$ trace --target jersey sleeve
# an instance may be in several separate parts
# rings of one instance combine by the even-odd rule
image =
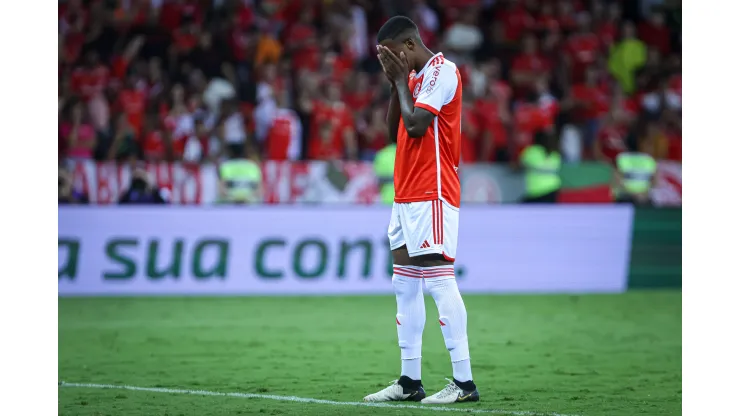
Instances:
[[[454,98],[458,85],[458,78],[455,67],[448,65],[442,64],[430,68],[425,72],[419,94],[416,100],[415,106],[425,109],[431,112],[436,116],[444,105],[448,104]]]

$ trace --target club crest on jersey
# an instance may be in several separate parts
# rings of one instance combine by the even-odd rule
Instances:
[[[413,93],[413,98],[417,98],[421,90],[422,84],[422,82],[418,82],[415,87]]]

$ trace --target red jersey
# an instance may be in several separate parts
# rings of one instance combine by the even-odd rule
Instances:
[[[613,164],[615,164],[617,155],[628,150],[626,144],[626,129],[620,126],[614,125],[606,125],[598,132],[598,139],[603,155]]]
[[[461,143],[462,161],[466,163],[472,163],[478,160],[479,154],[480,123],[477,115],[476,108],[471,105],[463,105],[461,117],[461,125],[465,126],[461,132]]]
[[[144,92],[140,90],[135,90],[128,89],[121,91],[119,97],[119,103],[124,113],[126,113],[129,122],[136,133],[139,134],[142,129],[144,117],[144,113],[146,108],[146,97]]]
[[[514,111],[514,120],[516,133],[514,137],[517,157],[528,145],[532,144],[534,135],[537,131],[547,129],[553,126],[554,122],[553,118],[557,108],[555,102],[549,103],[522,103],[517,105]]]
[[[509,41],[516,41],[528,30],[534,28],[536,24],[535,20],[529,12],[524,7],[516,6],[514,8],[503,11],[496,20],[503,21],[505,38]]]
[[[585,84],[577,84],[572,87],[571,91],[573,98],[574,98],[585,103],[585,107],[580,108],[574,112],[574,119],[578,121],[583,121],[600,117],[609,111],[609,96],[596,86],[589,86]]]
[[[109,74],[107,68],[101,65],[99,65],[94,68],[77,68],[72,72],[71,81],[71,88],[76,94],[81,95],[84,100],[88,101],[93,97],[102,93],[108,81]]]
[[[419,73],[412,73],[409,77],[409,87],[416,107],[432,112],[436,117],[421,138],[410,138],[401,117],[397,134],[397,149],[394,170],[395,202],[402,203],[437,200],[441,199],[456,207],[460,207],[460,181],[457,173],[461,149],[462,80],[456,65],[439,53],[430,59]]]
[[[602,45],[601,41],[595,34],[590,33],[586,34],[577,34],[570,37],[566,44],[566,52],[570,57],[572,62],[571,75],[575,82],[580,82],[584,79],[586,68],[595,62]]]
[[[265,143],[267,160],[297,160],[300,156],[302,131],[302,127],[299,119],[297,115],[293,110],[281,108],[277,110],[271,126],[268,132]]]
[[[476,107],[478,114],[478,125],[482,128],[484,140],[492,140],[494,147],[505,147],[508,143],[508,137],[505,125],[500,115],[501,111],[501,101],[490,99],[480,99],[476,101]],[[484,155],[485,160],[490,160],[491,155]]]
[[[318,101],[314,105],[311,127],[311,132],[308,145],[308,158],[314,160],[321,160],[339,158],[343,156],[345,149],[345,142],[344,135],[347,129],[353,129],[353,121],[352,114],[346,106],[342,104],[325,104]]]

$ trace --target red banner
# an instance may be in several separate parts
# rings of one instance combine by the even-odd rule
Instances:
[[[200,204],[209,199],[214,199],[218,183],[206,184],[206,181],[217,181],[214,167],[185,164],[155,163],[150,163],[143,166],[149,175],[150,180],[166,194],[171,203],[180,204]],[[71,166],[73,186],[76,190],[87,195],[91,203],[103,205],[116,203],[129,186],[131,178],[131,170],[129,165],[110,163],[98,163],[90,161],[74,161]]]
[[[287,162],[269,161],[262,164],[264,195],[264,202],[269,203],[352,203],[367,204],[375,202],[378,197],[377,183],[371,164],[360,162],[340,162],[336,163],[314,162]],[[151,181],[167,194],[169,201],[174,204],[210,204],[218,201],[219,182],[217,166],[212,164],[198,165],[175,163],[152,163],[144,165]],[[98,163],[91,161],[74,161],[70,166],[74,188],[78,191],[87,194],[91,203],[103,205],[116,203],[119,197],[128,188],[131,178],[130,165],[110,163]]]
[[[682,206],[682,164],[678,162],[668,161],[661,161],[658,163],[657,176],[657,183],[651,194],[651,198],[656,206]]]

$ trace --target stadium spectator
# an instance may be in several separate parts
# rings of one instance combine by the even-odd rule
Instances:
[[[593,152],[595,159],[609,164],[612,166],[616,166],[616,159],[619,154],[627,150],[626,138],[627,134],[626,117],[622,109],[613,106],[600,128],[597,137],[593,144]]]
[[[381,106],[373,107],[369,123],[362,129],[360,134],[361,146],[361,160],[372,161],[376,157],[376,153],[386,147],[388,139],[387,134],[386,113],[387,109]]]
[[[86,115],[84,102],[80,101],[74,101],[69,104],[69,113],[63,120],[60,127],[60,134],[64,144],[66,157],[74,159],[88,159],[92,158],[97,144],[97,133]]]
[[[132,172],[130,187],[120,196],[118,203],[123,205],[132,204],[165,204],[167,194],[166,190],[160,189],[152,183],[145,169],[139,166],[135,166]]]
[[[460,19],[451,25],[446,31],[444,35],[444,44],[449,50],[450,57],[462,64],[469,62],[472,58],[471,54],[475,50],[483,43],[483,36],[482,32],[478,26],[477,11],[475,8],[467,8],[461,15]]]
[[[583,12],[578,15],[577,31],[570,35],[567,40],[565,47],[565,62],[570,71],[569,76],[572,84],[582,83],[586,77],[585,74],[588,68],[596,62],[601,45],[601,42],[597,36],[592,30],[592,20],[588,12]]]
[[[562,164],[561,156],[557,150],[556,138],[553,132],[548,132],[539,129],[534,135],[534,142],[523,151],[520,158],[520,162],[525,172],[525,192],[524,203],[556,203],[561,186],[560,171]]]
[[[136,141],[136,133],[128,120],[128,116],[124,113],[119,113],[111,130],[107,136],[110,142],[106,147],[105,152],[106,156],[106,160],[113,161],[125,161],[132,157],[136,158],[138,153]]]
[[[229,159],[221,163],[219,167],[220,187],[221,203],[230,204],[245,204],[261,202],[263,197],[262,182],[262,173],[255,157],[249,158],[241,156],[241,153],[234,153],[234,149],[230,148],[228,153]]]
[[[621,38],[612,46],[609,58],[609,69],[611,73],[626,93],[631,94],[636,89],[635,80],[636,72],[646,63],[647,57],[647,49],[644,42],[636,38],[635,27],[632,22],[627,21],[623,23],[621,31]]]
[[[558,119],[565,162],[587,159],[612,160],[621,147],[618,137],[628,141],[626,131],[654,137],[655,156],[681,160],[681,92],[680,21],[668,2],[657,8],[604,0],[507,0],[493,1],[454,0],[393,2],[341,1],[97,1],[63,0],[59,5],[59,159],[178,161],[201,163],[228,160],[229,153],[243,156],[252,148],[261,159],[314,160],[372,158],[386,141],[380,109],[387,107],[381,72],[372,51],[374,35],[389,16],[402,13],[414,18],[427,45],[458,56],[465,91],[474,101],[475,112],[467,111],[465,162],[517,161],[537,130],[553,130]],[[288,139],[287,132],[302,131],[300,140]],[[652,121],[636,130],[636,122],[647,117]]]
[[[58,178],[59,178],[58,204],[89,204],[89,197],[84,193],[77,190],[74,186],[71,175],[68,170],[60,166]]]
[[[586,148],[590,148],[593,144],[596,136],[598,132],[600,119],[609,111],[609,96],[599,87],[597,78],[598,76],[596,68],[592,66],[586,69],[584,81],[577,84],[572,87],[570,91],[570,102],[572,106],[571,119],[579,128]]]
[[[655,10],[650,13],[649,19],[640,23],[638,31],[640,40],[641,39],[650,47],[654,47],[664,56],[668,55],[671,50],[671,37],[670,32],[665,23],[665,16],[661,11]]]
[[[650,192],[656,181],[657,164],[655,159],[648,151],[652,150],[653,144],[649,135],[639,135],[637,139],[628,141],[628,151],[619,154],[616,159],[615,184],[616,191],[615,196],[616,201],[620,203],[629,203],[643,206],[650,205]]]
[[[302,143],[302,128],[298,114],[288,106],[288,93],[285,91],[277,96],[277,100],[275,113],[267,132],[265,142],[265,153],[269,160],[299,160]]]
[[[530,33],[524,37],[522,45],[522,53],[515,57],[512,64],[511,74],[514,90],[514,97],[520,99],[525,97],[533,91],[536,80],[548,76],[552,68],[551,62],[539,52],[538,41],[534,34]]]

